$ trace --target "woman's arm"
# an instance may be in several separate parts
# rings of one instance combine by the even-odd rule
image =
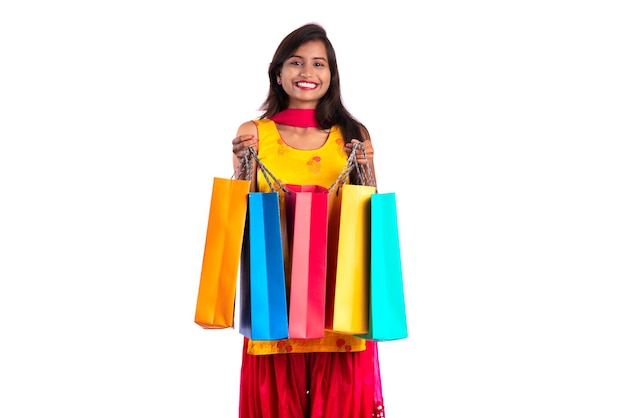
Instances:
[[[235,177],[238,178],[240,174],[238,170],[241,159],[245,155],[245,151],[250,147],[251,147],[258,152],[258,134],[256,125],[253,121],[249,121],[242,124],[237,131],[236,138],[232,140],[233,152],[233,166],[235,170]],[[251,191],[256,191],[256,161],[252,161]]]

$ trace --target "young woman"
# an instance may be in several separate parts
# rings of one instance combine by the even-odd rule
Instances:
[[[259,119],[245,122],[239,128],[233,142],[233,164],[237,167],[247,148],[252,147],[256,150],[259,158],[278,180],[286,184],[315,184],[328,188],[336,180],[346,163],[354,143],[362,142],[367,153],[357,152],[357,162],[362,165],[368,164],[374,173],[374,152],[367,129],[349,113],[342,103],[339,73],[334,49],[323,28],[316,24],[307,24],[287,35],[278,46],[268,70],[270,88]],[[326,331],[322,339],[290,339],[275,341],[255,341],[244,338],[240,395],[240,418],[368,418],[385,416],[379,389],[378,358],[375,343],[349,335]],[[253,176],[252,189],[264,192],[271,190],[263,175]]]

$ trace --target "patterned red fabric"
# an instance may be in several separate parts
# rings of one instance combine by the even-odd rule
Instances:
[[[382,381],[380,372],[378,352],[378,347],[377,342],[373,342],[367,341],[367,348],[372,350],[372,355],[374,371],[374,410],[372,414],[372,418],[385,418],[384,405],[384,401],[382,391]]]
[[[239,418],[362,418],[383,417],[382,392],[376,395],[376,384],[380,389],[380,380],[376,377],[378,361],[376,348],[368,341],[366,351],[348,353],[342,352],[293,353],[285,354],[257,355],[247,354],[247,340],[244,341],[241,375],[240,407]]]

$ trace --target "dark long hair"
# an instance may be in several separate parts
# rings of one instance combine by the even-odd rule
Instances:
[[[325,29],[316,23],[309,23],[293,31],[282,40],[277,49],[269,66],[268,73],[270,85],[268,95],[260,109],[264,112],[260,118],[268,118],[287,108],[289,97],[277,82],[277,78],[284,62],[291,57],[296,50],[303,44],[310,41],[318,40],[323,42],[326,48],[331,78],[329,89],[319,102],[316,108],[316,119],[321,128],[328,129],[335,125],[339,126],[345,143],[349,143],[353,138],[362,141],[367,139],[368,134],[365,128],[345,107],[342,101],[338,68],[335,51],[333,46],[327,36]]]

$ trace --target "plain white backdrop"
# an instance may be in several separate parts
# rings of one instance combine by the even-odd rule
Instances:
[[[388,418],[626,417],[626,315],[624,282],[626,278],[626,104],[625,17],[617,1],[499,1],[376,2],[358,1],[274,2],[128,1],[5,1],[0,9],[0,417],[237,417],[241,337],[235,330],[205,331],[193,322],[212,180],[232,175],[230,142],[240,123],[256,117],[267,90],[267,67],[281,38],[302,24],[315,21],[325,26],[337,52],[345,105],[370,129],[375,147],[379,190],[397,192],[409,331],[409,339],[379,345]]]

